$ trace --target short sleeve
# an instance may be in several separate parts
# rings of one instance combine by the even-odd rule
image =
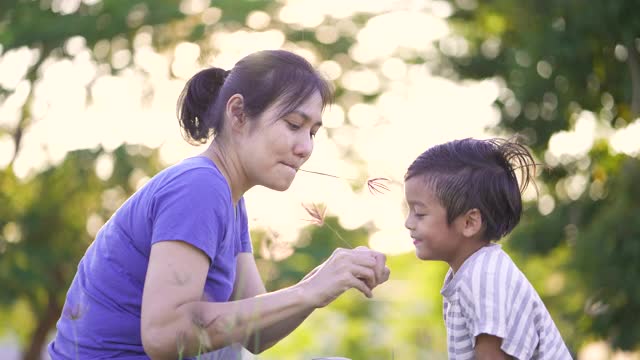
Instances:
[[[219,244],[225,239],[228,231],[231,207],[231,202],[227,187],[211,169],[203,168],[196,168],[184,172],[172,179],[154,194],[149,216],[152,224],[152,230],[151,245],[163,241],[177,240],[186,242],[203,251],[211,262],[215,258]]]
[[[503,339],[501,348],[508,354],[518,359],[529,359],[533,354],[538,342],[538,338],[533,321],[536,308],[535,303],[531,301],[531,295],[527,286],[528,282],[519,276],[520,272],[508,257],[500,251],[488,252],[474,264],[474,268],[467,275],[466,280],[461,288],[461,301],[464,311],[467,315],[467,326],[471,334],[473,348],[477,336],[484,334],[492,335]]]
[[[245,205],[244,198],[241,198],[238,205],[239,223],[240,230],[239,232],[240,236],[239,247],[238,252],[242,252],[251,253],[253,252],[252,246],[248,224],[248,218]]]

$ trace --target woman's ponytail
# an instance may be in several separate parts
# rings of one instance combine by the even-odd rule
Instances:
[[[180,125],[183,130],[183,135],[188,142],[198,144],[204,144],[219,129],[221,120],[217,112],[213,112],[211,108],[214,105],[227,76],[229,71],[214,67],[200,71],[188,81],[179,97],[177,104],[177,115]]]

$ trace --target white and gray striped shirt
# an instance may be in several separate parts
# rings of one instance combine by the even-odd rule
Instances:
[[[468,258],[454,275],[451,268],[447,274],[441,292],[444,302],[444,318],[447,330],[449,360],[474,359],[475,338],[482,333],[503,338],[501,350],[517,359],[563,360],[572,358],[561,336],[548,311],[532,285],[498,244],[490,244],[478,250]]]

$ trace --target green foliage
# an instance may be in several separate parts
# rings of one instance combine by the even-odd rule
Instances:
[[[640,309],[640,290],[636,280],[640,272],[638,266],[640,259],[640,226],[636,221],[640,208],[640,192],[636,186],[640,178],[640,162],[636,159],[626,159],[621,165],[618,173],[612,174],[607,198],[585,209],[585,213],[578,223],[579,234],[576,239],[575,252],[575,267],[584,278],[590,295],[585,307],[585,315],[591,318],[594,332],[603,337],[608,337],[614,346],[626,349],[631,349],[637,346],[640,327],[634,317]]]
[[[16,179],[10,166],[0,172],[1,188],[0,196],[8,206],[2,207],[0,221],[0,280],[3,290],[0,294],[0,306],[7,310],[7,322],[2,322],[2,331],[13,328],[20,328],[21,341],[29,343],[29,337],[39,324],[30,320],[50,317],[57,320],[68,287],[75,273],[77,263],[93,240],[93,235],[89,231],[90,217],[104,222],[115,210],[108,199],[120,192],[121,197],[127,197],[136,189],[130,185],[129,178],[137,169],[153,176],[160,168],[155,153],[151,152],[146,156],[129,154],[126,144],[113,152],[113,175],[104,181],[95,174],[96,159],[105,152],[101,150],[81,150],[69,153],[62,163],[34,176],[27,181],[20,181]]]
[[[333,217],[326,217],[324,226],[319,226],[311,225],[307,230],[302,232],[301,238],[292,255],[278,264],[278,277],[270,281],[267,285],[273,290],[292,285],[300,280],[318,264],[322,263],[326,259],[330,257],[335,248],[354,248],[358,246],[366,245],[368,240],[367,236],[368,232],[363,229],[359,229],[351,231],[346,231],[339,226],[337,218]]]
[[[541,159],[545,158],[550,138],[559,131],[571,130],[580,112],[586,110],[594,113],[600,123],[619,128],[633,121],[640,113],[640,19],[629,15],[640,11],[638,1],[534,1],[514,2],[500,0],[479,2],[451,1],[455,9],[450,21],[457,33],[467,40],[469,52],[448,55],[445,46],[440,47],[448,58],[440,70],[452,69],[463,78],[499,78],[505,87],[496,104],[502,112],[499,128],[509,133],[517,132],[527,136],[529,144]],[[613,155],[606,140],[596,141],[586,159],[564,159],[555,167],[546,166],[541,177],[546,192],[554,197],[556,209],[544,216],[530,203],[521,223],[507,242],[540,292],[570,345],[575,348],[594,338],[607,339],[614,348],[637,349],[640,345],[640,326],[634,320],[640,304],[636,279],[640,277],[638,237],[640,226],[635,219],[640,198],[633,184],[638,181],[638,160],[625,155]],[[576,175],[584,175],[588,181],[578,200],[566,195],[567,179]]]
[[[375,290],[373,299],[368,299],[356,290],[351,290],[327,307],[315,312],[296,330],[276,346],[260,355],[260,359],[294,359],[324,356],[344,356],[355,359],[446,359],[446,342],[442,311],[442,300],[439,293],[447,268],[444,263],[430,263],[419,261],[413,253],[397,256],[389,257],[388,265],[392,270],[390,281]],[[348,231],[341,227],[337,218],[327,217],[323,226],[311,225],[301,233],[295,252],[284,260],[274,263],[259,262],[262,274],[266,275],[268,289],[276,289],[296,283],[317,265],[330,256],[335,248],[355,247],[366,244],[368,232],[364,229]],[[262,242],[271,242],[270,237],[263,233],[253,233],[254,249],[264,248]]]
[[[562,1],[526,1],[515,4],[509,1],[477,2],[477,8],[470,10],[457,9],[451,21],[469,43],[469,53],[449,57],[450,64],[460,76],[475,78],[500,77],[514,94],[497,101],[503,113],[501,127],[523,133],[529,137],[530,145],[539,151],[544,150],[551,135],[572,125],[571,115],[582,109],[600,113],[605,121],[613,123],[619,118],[629,123],[640,111],[640,77],[639,45],[640,21],[629,15],[638,11],[638,4],[635,0],[585,2],[580,0]]]
[[[594,201],[587,191],[578,201],[561,204],[547,217],[530,212],[524,224],[516,230],[508,244],[520,252],[531,254],[522,261],[534,269],[524,272],[539,276],[538,283],[550,308],[558,313],[555,318],[572,325],[567,327],[565,333],[575,346],[593,336],[607,338],[615,348],[632,349],[638,347],[636,335],[640,329],[634,318],[640,304],[640,293],[636,281],[639,271],[637,264],[640,257],[640,248],[637,241],[640,231],[640,227],[635,220],[640,205],[640,194],[634,185],[640,180],[640,160],[606,156],[593,166],[608,168],[607,174],[610,180],[605,189],[606,197]],[[557,290],[546,291],[546,281],[559,281]],[[535,258],[541,260],[540,267],[534,267]],[[559,251],[563,255],[561,259],[554,261]]]
[[[607,1],[463,1],[450,1],[455,11],[448,22],[468,43],[468,52],[450,53],[444,41],[439,45],[444,57],[434,62],[436,71],[462,78],[498,78],[506,86],[497,102],[502,114],[499,130],[524,134],[540,159],[544,159],[550,137],[560,131],[571,129],[580,110],[594,111],[600,121],[620,128],[640,114],[640,68],[638,57],[640,27],[639,6],[635,0]],[[577,161],[566,161],[542,172],[543,189],[555,198],[555,209],[545,216],[529,203],[521,224],[505,243],[507,248],[541,294],[570,346],[575,349],[592,338],[606,338],[615,346],[631,350],[639,346],[640,325],[633,321],[640,306],[640,293],[635,280],[640,276],[637,214],[640,195],[634,185],[640,176],[638,159],[613,154],[604,140],[591,150],[586,168]],[[62,162],[26,179],[18,179],[10,166],[0,170],[0,309],[0,325],[18,330],[23,344],[36,339],[38,332],[51,330],[78,261],[92,240],[88,225],[89,219],[104,221],[138,186],[142,177],[154,175],[161,167],[155,151],[127,144],[113,151],[114,169],[108,180],[98,178],[94,169],[102,150],[73,151]],[[90,6],[83,2],[63,15],[52,1],[4,0],[0,2],[0,54],[25,46],[40,52],[25,77],[33,86],[40,78],[45,59],[72,57],[64,46],[71,37],[82,36],[95,61],[114,73],[137,66],[131,63],[117,69],[109,61],[117,49],[135,50],[135,38],[143,32],[152,34],[152,46],[161,53],[183,40],[200,44],[204,58],[215,53],[208,36],[218,31],[243,29],[248,13],[258,9],[271,15],[270,29],[282,30],[288,42],[313,50],[320,58],[337,60],[345,71],[362,66],[347,55],[355,41],[352,33],[342,31],[336,43],[320,44],[312,30],[284,23],[276,16],[282,3],[264,0],[245,1],[227,0],[211,2],[221,13],[219,21],[203,22],[201,14],[184,14],[178,0],[98,1]],[[289,337],[260,357],[267,359],[293,359],[323,355],[342,355],[356,359],[439,359],[446,352],[439,291],[446,268],[443,264],[423,263],[411,254],[389,258],[392,279],[376,291],[376,300],[367,300],[354,290],[314,315]],[[368,228],[348,231],[340,227],[338,219],[329,217],[323,226],[310,226],[301,234],[292,255],[281,261],[260,257],[262,247],[273,245],[274,235],[257,231],[253,236],[259,266],[270,290],[294,284],[338,247],[347,247],[336,232],[353,247],[367,244]],[[16,127],[0,125],[0,134],[9,134],[16,140],[18,152],[31,123],[32,87]],[[585,191],[577,200],[570,199],[560,191],[567,177],[584,173],[588,180]],[[363,27],[370,15],[359,13],[349,19],[357,29]],[[342,19],[327,17],[322,25],[337,27]],[[336,93],[339,102],[348,93],[338,81]],[[0,103],[15,90],[0,88]],[[355,97],[372,104],[379,94]],[[403,57],[407,63],[423,63],[428,59]]]
[[[418,261],[413,253],[389,258],[388,263],[392,271],[390,281],[375,290],[373,299],[367,299],[357,291],[351,290],[327,307],[315,312],[302,325],[275,347],[261,355],[260,359],[289,359],[310,358],[320,356],[344,356],[355,359],[446,359],[446,340],[441,306],[442,300],[439,293],[447,267],[440,263],[429,263]],[[286,259],[279,265],[285,268],[290,259]],[[308,249],[304,248],[296,250],[305,253]],[[318,240],[329,241],[330,237]]]

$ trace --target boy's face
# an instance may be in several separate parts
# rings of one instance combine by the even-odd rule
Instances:
[[[447,223],[447,212],[433,192],[426,184],[421,176],[415,176],[405,182],[405,197],[409,207],[409,212],[405,222],[405,227],[410,231],[416,251],[416,256],[423,260],[442,260],[451,264],[458,259],[464,237],[457,230],[456,218],[451,225]]]

